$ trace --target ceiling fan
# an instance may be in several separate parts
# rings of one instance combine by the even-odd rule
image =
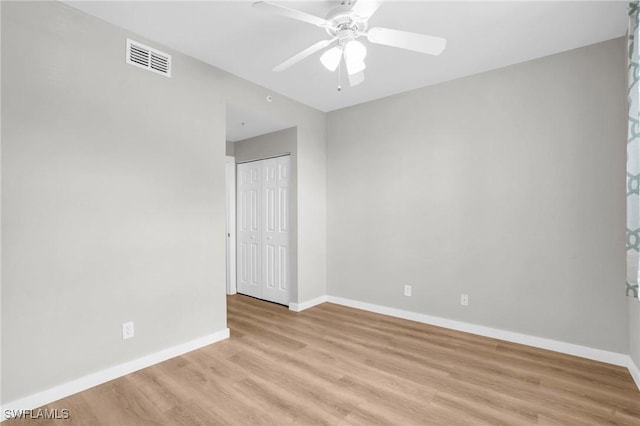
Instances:
[[[316,43],[307,48],[276,66],[272,71],[282,71],[302,60],[323,49],[328,48],[322,55],[320,59],[323,65],[332,72],[338,69],[343,59],[347,70],[350,86],[354,86],[364,81],[365,58],[367,53],[366,46],[357,39],[365,36],[369,42],[400,48],[433,55],[440,55],[447,44],[444,38],[392,29],[378,27],[368,28],[368,21],[381,5],[382,0],[342,0],[340,6],[330,11],[324,19],[299,10],[265,1],[260,1],[253,3],[254,7],[273,13],[312,24],[325,29],[330,38]]]

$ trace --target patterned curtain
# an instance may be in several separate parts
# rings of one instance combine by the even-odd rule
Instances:
[[[626,295],[638,298],[638,278],[640,255],[640,138],[639,93],[640,88],[639,79],[638,47],[639,23],[639,9],[638,0],[629,4],[628,56],[628,130],[627,153],[627,216],[626,242],[627,264]]]

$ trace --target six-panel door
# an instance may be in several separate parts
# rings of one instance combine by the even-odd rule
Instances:
[[[254,297],[262,298],[262,282],[261,271],[262,267],[261,248],[262,227],[261,212],[262,180],[262,165],[256,162],[237,164],[237,276],[237,291]]]
[[[290,243],[289,214],[290,192],[290,165],[289,156],[281,157],[241,164],[237,166],[238,183],[237,187],[238,265],[238,292],[263,299],[287,305],[289,301],[289,273]]]

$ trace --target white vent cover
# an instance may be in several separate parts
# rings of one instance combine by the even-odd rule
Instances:
[[[160,74],[171,77],[171,55],[167,54],[135,41],[127,38],[126,63]]]

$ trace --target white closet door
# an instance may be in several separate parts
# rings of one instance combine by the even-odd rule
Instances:
[[[241,164],[237,165],[237,248],[238,252],[237,259],[238,266],[237,281],[238,292],[273,302],[288,305],[289,301],[290,275],[290,205],[290,156],[281,157]]]
[[[263,207],[262,211],[263,217],[263,270],[264,274],[263,299],[287,305],[289,301],[289,199],[290,195],[289,188],[289,156],[263,160]]]
[[[237,269],[237,291],[244,294],[259,298],[263,298],[263,281],[261,248],[262,242],[262,221],[261,206],[262,184],[262,165],[258,162],[237,164]]]

